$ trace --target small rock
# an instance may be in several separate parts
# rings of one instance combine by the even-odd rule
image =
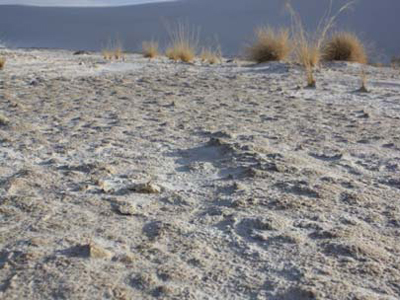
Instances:
[[[133,264],[135,260],[135,256],[131,253],[125,253],[114,257],[113,260],[120,262],[124,264],[129,265]]]
[[[50,244],[50,240],[49,240],[45,238],[37,237],[35,237],[29,240],[29,245],[36,247],[44,246],[48,246]]]
[[[160,221],[154,221],[148,223],[144,225],[143,229],[143,233],[151,240],[155,240],[155,239],[163,236],[168,232],[172,230],[172,228],[171,224],[162,222]]]
[[[87,51],[83,50],[80,50],[76,51],[72,54],[75,55],[86,55],[91,54]]]
[[[145,290],[155,285],[157,281],[155,277],[155,275],[146,273],[139,273],[131,279],[131,286],[139,290]]]
[[[161,187],[151,182],[146,183],[136,184],[132,187],[132,189],[133,191],[138,193],[149,194],[157,194],[161,193]]]
[[[232,207],[235,208],[244,208],[252,206],[258,205],[258,200],[253,198],[239,198],[241,199],[237,199],[232,202]]]
[[[106,180],[102,180],[98,182],[98,184],[102,191],[106,193],[113,193],[111,192],[115,191],[116,186],[115,186],[114,182]]]
[[[222,131],[218,131],[211,134],[214,138],[235,138],[236,136],[232,133],[228,131],[224,130],[220,130]]]
[[[9,119],[4,115],[0,113],[0,126],[5,126],[9,124]]]
[[[136,207],[133,205],[129,203],[120,203],[116,208],[117,212],[121,214],[122,215],[128,215],[126,216],[134,215],[136,212]]]
[[[153,297],[157,297],[156,298],[165,296],[172,293],[172,291],[171,287],[163,286],[157,286],[152,292]]]
[[[30,87],[31,86],[38,86],[39,84],[44,82],[44,79],[40,77],[37,78],[33,79],[29,82]]]
[[[104,258],[109,259],[112,257],[112,253],[111,252],[92,242],[88,244],[83,246],[87,251],[90,257],[93,258]]]
[[[233,187],[236,192],[243,191],[241,192],[247,191],[247,186],[239,182],[234,182]]]

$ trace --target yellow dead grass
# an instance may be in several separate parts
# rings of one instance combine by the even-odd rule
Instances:
[[[368,60],[364,45],[356,35],[352,33],[348,32],[339,32],[332,35],[331,39],[324,45],[323,52],[323,56],[324,60],[329,61],[342,61],[357,62],[362,64],[366,64]]]
[[[289,37],[289,30],[285,29],[276,30],[269,28],[261,27],[256,30],[255,34],[256,38],[254,43],[247,48],[247,58],[258,63],[273,61],[281,61],[287,58],[291,51],[291,45]]]

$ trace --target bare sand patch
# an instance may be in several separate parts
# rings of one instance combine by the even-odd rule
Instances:
[[[304,77],[301,67],[284,63],[271,63],[255,66],[247,62],[212,65],[196,61],[192,64],[174,63],[165,58],[146,59],[139,55],[127,55],[124,62],[106,62],[99,53],[73,56],[70,51],[8,50],[0,55],[7,57],[7,66],[0,74],[0,112],[9,121],[0,128],[0,299],[34,298],[101,299],[381,299],[400,298],[399,284],[400,174],[400,78],[397,70],[347,63],[324,64],[315,74],[319,83],[316,89],[302,89]],[[355,93],[359,85],[361,67],[367,72],[370,93]]]

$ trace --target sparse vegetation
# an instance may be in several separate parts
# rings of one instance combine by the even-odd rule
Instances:
[[[151,41],[147,42],[147,41],[142,43],[142,52],[144,56],[144,57],[152,59],[153,58],[157,57],[159,54],[159,46],[158,42],[154,41]]]
[[[305,69],[317,67],[320,62],[321,54],[320,55],[320,50],[317,44],[305,41],[299,41],[296,50],[296,56],[299,63],[306,67],[307,68]]]
[[[363,93],[369,93],[369,91],[367,87],[367,75],[364,69],[361,72],[360,76],[361,78],[361,86],[359,90],[358,91],[358,92]]]
[[[297,60],[305,69],[307,77],[307,87],[312,88],[316,88],[316,81],[314,75],[314,68],[319,65],[320,59],[320,51],[317,44],[310,42],[306,40],[298,40],[297,43],[297,48],[295,49],[296,55]]]
[[[221,63],[222,61],[222,54],[220,49],[219,46],[217,50],[214,50],[210,48],[203,48],[203,49],[200,55],[201,60],[210,64],[214,64]]]
[[[113,53],[114,57],[116,60],[123,59],[124,59],[124,54],[122,46],[118,46],[114,49]]]
[[[340,32],[333,35],[329,41],[324,45],[323,52],[323,56],[324,60],[329,61],[343,61],[356,62],[364,64],[368,63],[367,62],[367,57],[365,49],[361,41],[355,34],[347,32]]]
[[[1,71],[4,67],[6,62],[6,59],[2,57],[0,57],[0,69]]]
[[[289,30],[285,29],[276,30],[269,28],[261,27],[256,30],[255,35],[255,41],[252,45],[247,48],[247,58],[258,63],[273,61],[281,61],[287,58],[291,51],[291,45],[289,37]]]
[[[173,28],[167,28],[170,36],[170,44],[166,51],[166,56],[171,59],[175,61],[191,62],[195,58],[197,49],[198,43],[199,30],[193,28],[186,24],[179,23]]]
[[[102,52],[103,58],[106,60],[112,60],[113,57],[112,52],[112,51],[107,49],[103,49]]]
[[[286,3],[286,7],[291,17],[292,21],[291,35],[292,35],[294,47],[294,52],[295,58],[305,69],[307,77],[307,87],[316,87],[316,81],[314,75],[314,70],[319,64],[321,59],[323,46],[326,40],[327,35],[334,25],[338,16],[354,4],[354,1],[349,1],[340,7],[336,14],[332,16],[333,4],[333,0],[329,0],[329,5],[325,14],[321,19],[315,32],[311,34],[305,30],[300,16],[293,8],[289,0]]]
[[[102,54],[104,59],[108,60],[117,59],[115,60],[124,59],[124,53],[122,44],[120,40],[118,39],[114,39],[116,40],[109,40],[107,47],[106,47],[102,50]]]
[[[312,67],[308,67],[307,69],[306,67],[307,81],[307,88],[316,88],[316,80],[314,76],[314,69]]]

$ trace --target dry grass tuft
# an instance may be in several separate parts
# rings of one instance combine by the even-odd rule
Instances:
[[[194,29],[187,24],[179,23],[173,28],[167,28],[170,36],[170,45],[166,51],[166,56],[171,59],[175,61],[192,62],[196,56],[196,52],[198,43],[199,30]]]
[[[1,57],[0,58],[0,69],[1,71],[4,67],[6,62],[6,59]]]
[[[330,40],[326,43],[323,49],[323,56],[324,60],[329,61],[340,61],[357,62],[362,64],[366,64],[368,60],[364,45],[362,43],[358,37],[355,34],[347,32],[340,32],[333,35]]]
[[[180,43],[179,44],[175,44],[167,48],[166,52],[166,56],[171,59],[175,61],[191,62],[193,61],[195,57],[195,53],[191,47],[187,45]]]
[[[289,30],[285,29],[276,30],[269,28],[262,27],[257,29],[255,33],[256,38],[254,44],[247,48],[247,58],[258,63],[273,61],[281,61],[287,58],[291,51],[291,45],[289,37]]]
[[[307,79],[307,88],[316,88],[316,81],[314,75],[314,68],[318,66],[320,61],[320,51],[319,46],[315,44],[305,40],[297,42],[297,48],[295,49],[297,61],[305,68]]]
[[[316,88],[316,81],[314,75],[314,69],[312,68],[308,68],[307,70],[306,68],[307,80],[307,86],[305,87],[310,88]]]
[[[366,70],[362,70],[360,75],[361,79],[361,86],[359,90],[358,91],[358,92],[363,93],[369,93],[369,89],[367,87],[367,75],[365,71]]]
[[[114,49],[113,53],[114,57],[116,60],[123,59],[125,58],[122,46],[118,46]]]
[[[102,52],[103,58],[106,60],[112,60],[113,56],[113,54],[111,50],[103,49]]]
[[[334,0],[329,0],[327,9],[320,21],[315,32],[311,34],[305,30],[301,17],[295,10],[291,4],[290,0],[286,0],[286,8],[290,15],[292,23],[291,30],[291,34],[294,41],[295,57],[298,62],[304,67],[307,77],[307,87],[316,87],[316,81],[314,77],[314,69],[319,65],[322,55],[322,49],[325,41],[328,34],[334,26],[339,15],[350,8],[355,2],[354,0],[350,0],[340,7],[336,14],[332,14]]]
[[[102,54],[104,59],[109,60],[116,59],[114,60],[124,59],[125,57],[122,44],[120,40],[119,39],[111,40],[111,38],[108,42],[108,45],[102,50]]]
[[[205,48],[204,47],[200,55],[202,62],[206,62],[210,64],[213,64],[222,63],[222,54],[220,48],[216,49],[218,50],[212,50],[210,47],[209,49]]]
[[[102,54],[104,59],[109,60],[113,60],[113,59],[117,60],[124,59],[125,57],[124,53],[122,49],[122,48],[117,47],[119,48],[111,49],[112,50],[104,49],[102,50]]]
[[[159,54],[159,46],[158,42],[154,41],[150,41],[148,42],[143,42],[142,45],[142,52],[144,56],[144,57],[152,59],[153,58],[157,57]]]
[[[297,43],[297,47],[295,51],[298,62],[302,65],[307,69],[317,67],[320,62],[321,55],[320,50],[317,44],[311,42],[305,41],[300,41]]]

